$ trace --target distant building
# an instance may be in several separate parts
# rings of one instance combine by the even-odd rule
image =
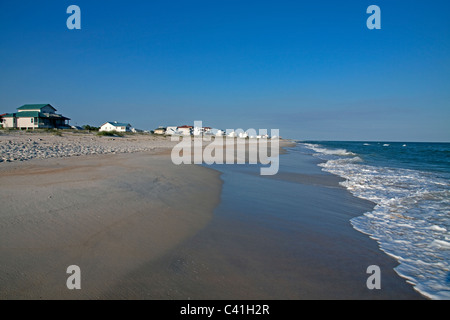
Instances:
[[[205,134],[213,135],[213,132],[211,127],[197,127],[185,125],[183,126],[179,126],[177,127],[173,126],[169,126],[165,128],[161,127],[157,129],[154,130],[154,134],[176,135],[190,136],[192,135],[197,136]]]
[[[194,127],[192,131],[192,134],[195,136],[203,135],[207,134],[211,134],[210,133],[212,129],[211,127]]]
[[[101,132],[105,131],[106,132],[114,132],[112,131],[119,132],[132,132],[132,126],[128,123],[120,123],[116,121],[114,122],[107,122],[100,127],[99,131]]]
[[[178,127],[177,130],[181,135],[188,136],[193,134],[193,126],[189,126],[185,125],[185,126]]]
[[[166,133],[167,128],[163,127],[160,127],[154,130],[154,134],[161,135],[167,134]]]
[[[165,134],[168,135],[174,135],[181,134],[178,131],[178,130],[176,126],[168,126],[166,129],[166,130]]]
[[[41,128],[48,129],[61,129],[70,128],[68,123],[70,119],[59,114],[56,114],[56,109],[49,104],[33,104],[29,105],[25,105],[17,109],[18,113],[5,114],[2,118],[2,123],[4,128],[31,129],[37,129]]]

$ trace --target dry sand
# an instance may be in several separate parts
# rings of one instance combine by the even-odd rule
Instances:
[[[42,160],[38,159],[25,162],[3,163],[0,170],[0,299],[91,299],[101,297],[103,291],[108,290],[123,275],[157,258],[168,250],[194,234],[208,222],[219,199],[221,184],[218,172],[197,166],[174,166],[168,156],[152,152],[141,152],[135,154],[101,155]],[[66,286],[67,275],[66,270],[69,265],[79,265],[82,275],[82,291],[69,291]]]

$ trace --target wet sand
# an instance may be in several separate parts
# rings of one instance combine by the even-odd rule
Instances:
[[[158,260],[147,264],[126,276],[106,297],[126,297],[150,299],[201,300],[245,299],[252,300],[351,299],[424,299],[406,281],[398,276],[393,270],[397,262],[380,251],[375,241],[353,229],[348,221],[353,217],[373,209],[373,203],[356,198],[337,184],[342,178],[320,171],[315,160],[306,156],[294,161],[303,161],[300,172],[281,172],[280,176],[260,177],[255,169],[249,166],[215,166],[221,171],[224,184],[220,203],[211,222],[198,233]],[[381,290],[368,290],[366,283],[368,278],[367,267],[377,264],[381,270]]]

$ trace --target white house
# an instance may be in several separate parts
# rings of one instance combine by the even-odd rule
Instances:
[[[168,135],[174,135],[181,134],[178,131],[176,126],[168,126],[166,129],[165,134]]]
[[[153,131],[155,133],[153,134],[160,135],[165,135],[166,133],[167,128],[163,127],[160,127],[158,128]]]
[[[210,127],[203,127],[203,133],[207,135],[212,135],[212,128]]]
[[[120,123],[116,121],[114,122],[107,122],[100,127],[99,131],[101,132],[105,131],[106,132],[113,132],[111,131],[120,132],[132,132],[132,128],[133,129],[131,125],[127,123]]]
[[[178,127],[177,129],[180,134],[183,135],[187,136],[192,135],[193,131],[193,126],[189,126],[185,125],[185,126]]]

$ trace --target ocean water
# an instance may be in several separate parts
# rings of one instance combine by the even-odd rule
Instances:
[[[375,202],[375,209],[351,220],[352,226],[357,230],[368,235],[379,243],[380,249],[397,260],[400,265],[394,270],[423,295],[433,299],[450,299],[450,143],[349,142],[329,142],[301,141],[298,146],[310,151],[312,155],[322,160],[319,165],[324,170],[346,179],[341,184],[355,196]]]

